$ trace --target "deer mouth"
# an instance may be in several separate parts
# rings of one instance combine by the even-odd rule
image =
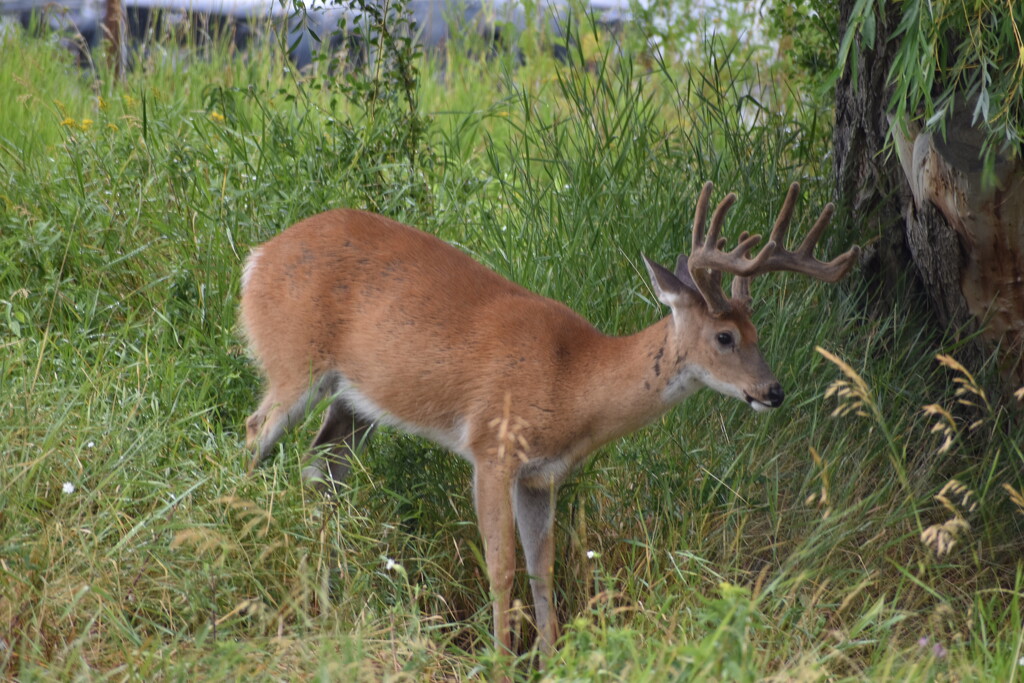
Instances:
[[[756,399],[748,394],[744,393],[744,398],[750,407],[757,412],[760,412],[772,410],[780,406],[782,402],[781,400],[774,400],[771,402],[767,402],[757,399]]]

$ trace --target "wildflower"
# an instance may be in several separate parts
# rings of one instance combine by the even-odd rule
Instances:
[[[91,126],[95,122],[91,119],[86,118],[81,120],[79,127],[82,131],[87,131]]]
[[[94,440],[89,440],[85,445],[88,449],[94,448],[95,444]]]
[[[74,493],[76,489],[75,485],[70,482],[64,482],[62,487],[63,493],[69,495]]]
[[[586,555],[587,559],[591,559],[600,558],[600,553],[597,552],[593,550],[587,550]]]
[[[226,119],[223,115],[216,111],[209,111],[209,118],[215,122],[219,123],[223,123]]]
[[[67,127],[74,127],[77,125],[75,119],[70,117],[66,117],[61,121],[61,125]]]
[[[936,658],[941,659],[945,657],[948,653],[945,647],[939,642],[932,643],[930,638],[926,636],[922,636],[917,642],[918,646],[923,649],[931,646],[931,652]]]
[[[385,569],[388,571],[398,571],[403,569],[401,565],[393,560],[392,558],[386,558]]]

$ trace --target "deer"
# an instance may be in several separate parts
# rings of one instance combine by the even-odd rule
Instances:
[[[250,471],[271,456],[281,435],[325,402],[323,419],[300,473],[303,483],[336,496],[354,455],[383,424],[433,441],[469,461],[473,467],[472,492],[492,599],[494,647],[511,652],[510,603],[515,570],[517,528],[530,584],[539,652],[551,654],[559,635],[554,598],[554,512],[559,485],[597,448],[648,424],[703,387],[743,401],[758,412],[780,407],[784,391],[759,350],[757,331],[751,320],[750,280],[769,271],[791,271],[834,284],[846,275],[859,257],[857,245],[827,263],[812,254],[835,209],[829,202],[798,248],[786,251],[784,241],[799,193],[799,183],[792,183],[766,244],[752,256],[762,237],[744,232],[733,250],[724,252],[723,223],[737,196],[731,192],[718,204],[705,231],[713,184],[704,184],[694,212],[691,252],[679,256],[673,272],[641,254],[656,299],[670,309],[669,315],[628,337],[606,335],[565,305],[517,285],[433,235],[376,214],[350,209],[335,209],[299,221],[252,251],[241,270],[240,325],[268,387],[258,407],[246,421],[246,444],[253,452]],[[732,275],[730,297],[722,290],[723,273]]]

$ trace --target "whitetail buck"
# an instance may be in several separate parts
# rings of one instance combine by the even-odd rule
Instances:
[[[782,246],[800,188],[792,184],[768,242],[755,258],[748,255],[761,237],[742,235],[738,247],[725,253],[719,231],[736,195],[730,194],[717,206],[705,237],[705,223],[712,187],[709,181],[702,190],[695,212],[691,255],[679,257],[674,273],[644,257],[654,292],[672,313],[648,328],[628,337],[607,336],[560,302],[541,297],[509,281],[433,236],[378,215],[352,210],[330,211],[302,220],[252,252],[242,273],[241,323],[269,385],[259,408],[246,420],[247,443],[255,448],[254,466],[269,456],[281,434],[324,399],[330,400],[301,477],[329,491],[347,475],[349,453],[370,437],[377,424],[393,425],[441,444],[467,459],[474,467],[473,493],[493,597],[494,634],[498,647],[510,648],[509,605],[516,559],[515,532],[517,525],[531,585],[541,650],[550,651],[559,633],[553,605],[553,514],[558,486],[596,447],[647,424],[703,386],[742,400],[758,411],[780,406],[784,392],[760,353],[750,314],[749,280],[768,271],[794,271],[834,283],[846,274],[859,255],[857,246],[827,264],[811,255],[834,210],[830,203],[795,252]],[[722,273],[734,274],[731,299],[721,290]]]

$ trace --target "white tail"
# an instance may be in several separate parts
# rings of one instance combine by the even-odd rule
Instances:
[[[531,292],[507,280],[433,236],[377,215],[353,210],[328,211],[299,222],[252,252],[242,274],[241,321],[253,352],[268,380],[267,394],[246,423],[247,443],[256,449],[254,465],[269,456],[281,434],[325,398],[330,400],[302,479],[330,491],[346,476],[348,454],[371,436],[376,424],[392,425],[433,440],[467,459],[474,467],[474,497],[494,601],[494,626],[497,645],[510,647],[508,607],[515,566],[515,530],[518,526],[531,584],[541,647],[548,652],[558,636],[552,595],[554,498],[561,482],[594,448],[649,423],[693,392],[705,386],[740,399],[759,410],[780,406],[784,393],[759,351],[749,311],[749,278],[771,270],[792,270],[835,282],[851,268],[859,251],[856,246],[827,265],[810,255],[833,210],[828,205],[803,245],[793,253],[781,248],[799,188],[793,183],[768,243],[754,259],[747,256],[759,238],[744,236],[735,251],[722,253],[719,232],[734,195],[727,196],[716,210],[706,239],[704,228],[712,186],[704,185],[694,218],[693,255],[680,257],[674,273],[644,258],[657,298],[672,309],[669,316],[630,337],[607,336],[564,305]],[[732,299],[723,295],[721,272],[735,273]]]

